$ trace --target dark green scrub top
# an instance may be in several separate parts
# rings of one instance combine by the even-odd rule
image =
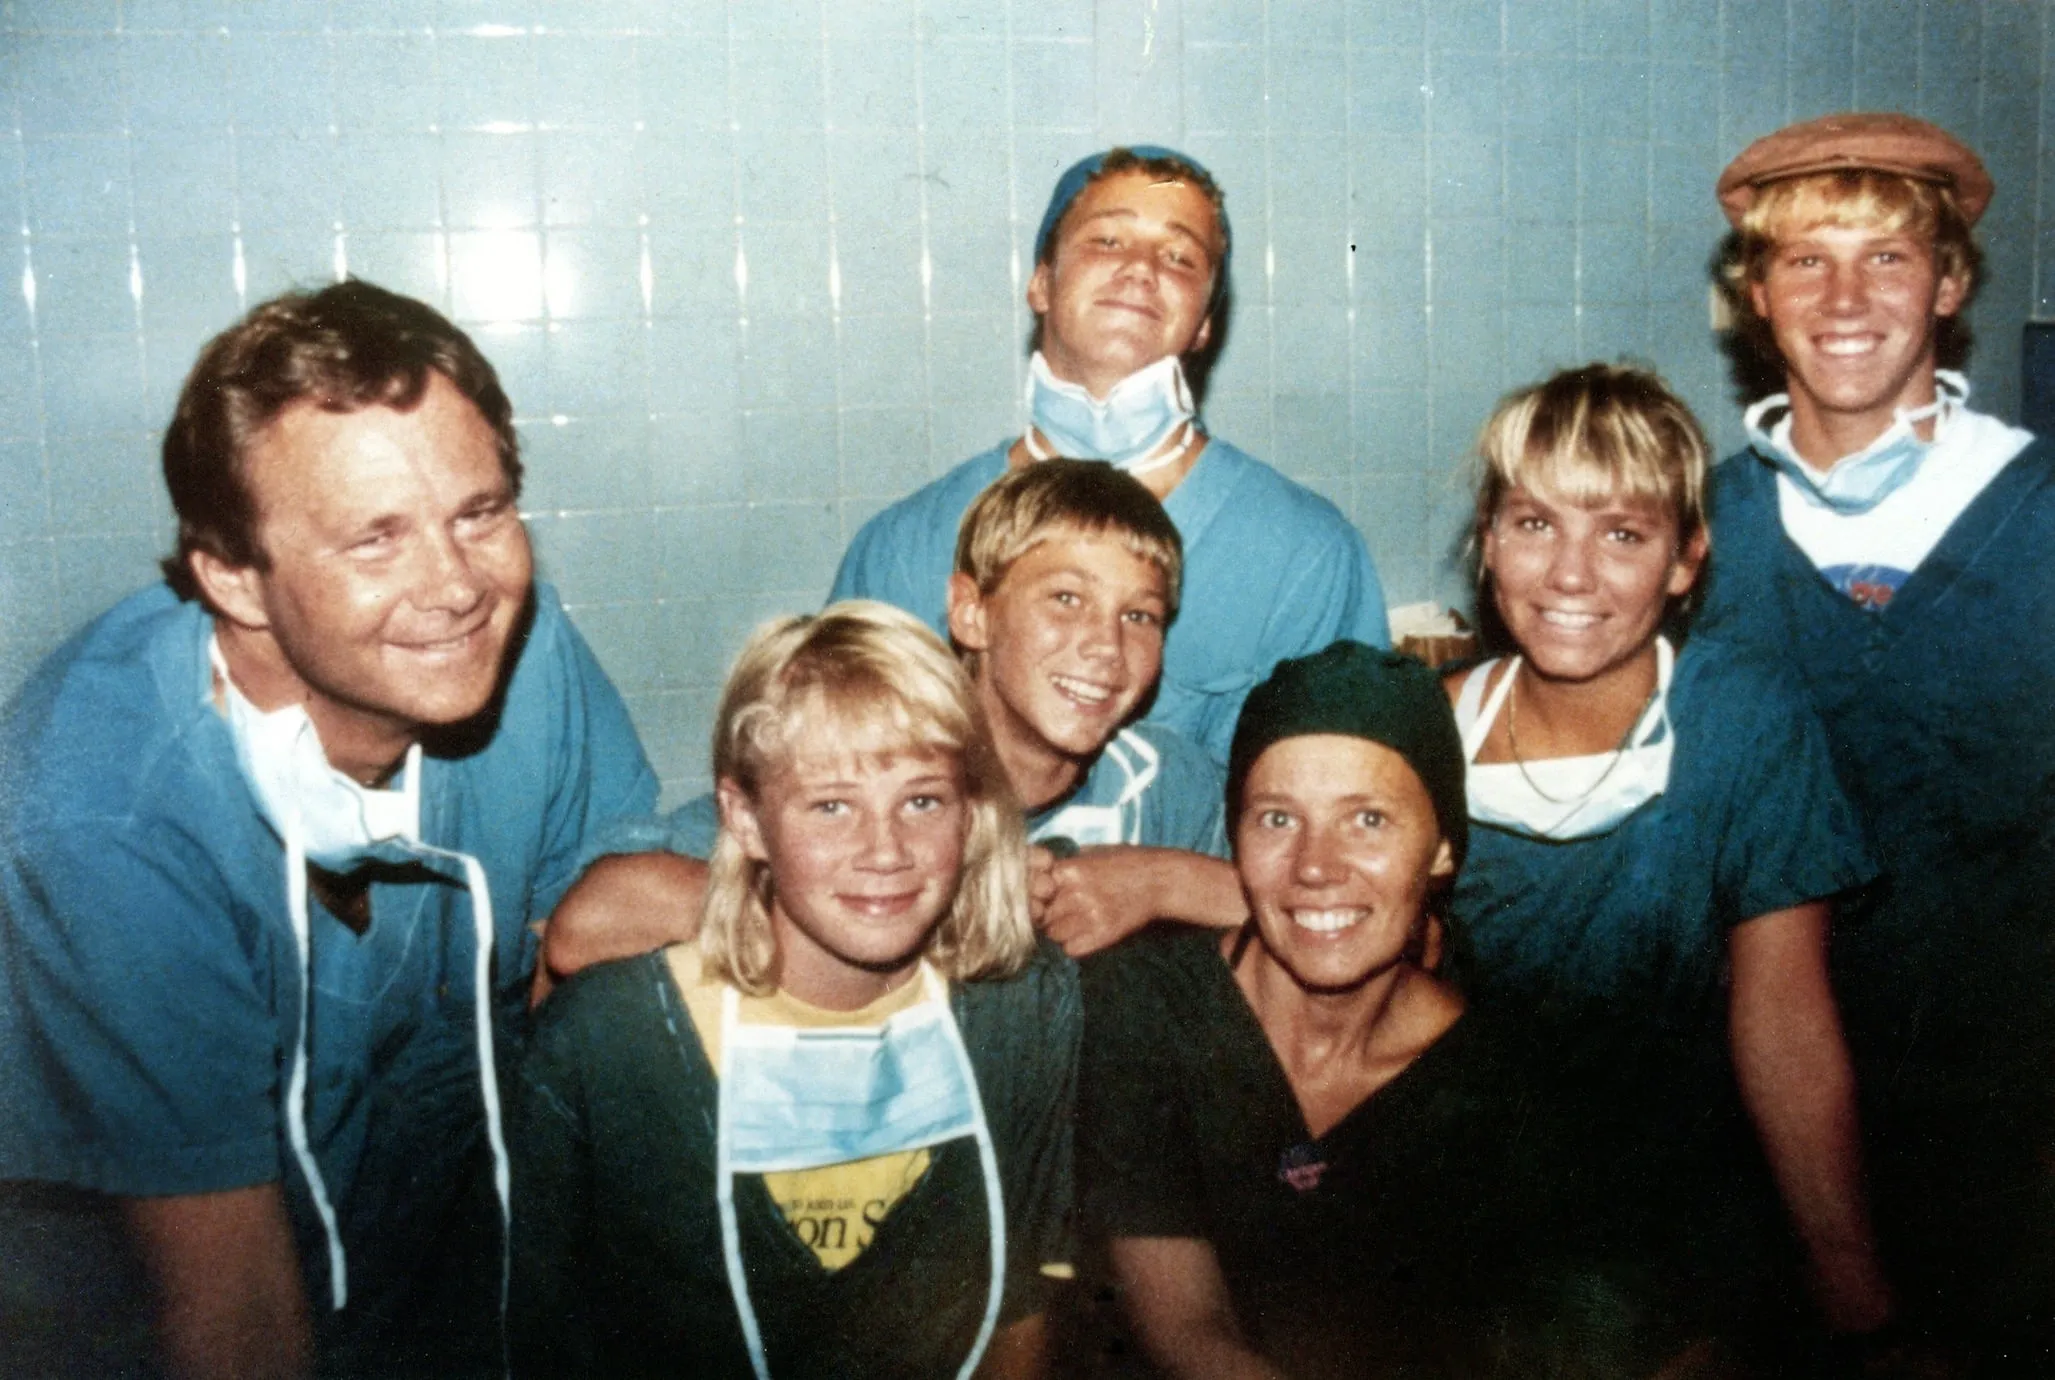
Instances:
[[[1104,1235],[1195,1237],[1213,1244],[1239,1319],[1256,1346],[1294,1376],[1515,1374],[1532,1368],[1536,1333],[1550,1315],[1573,1222],[1562,1211],[1578,1194],[1573,1170],[1553,1150],[1559,1140],[1501,1030],[1482,1014],[1465,1015],[1412,1065],[1317,1140],[1310,1136],[1283,1070],[1221,954],[1218,934],[1159,927],[1084,963],[1087,1029],[1080,1097],[1080,1176],[1087,1229]]]
[[[752,1376],[722,1254],[714,1172],[716,1079],[661,953],[598,967],[573,980],[548,1001],[513,1090],[508,1120],[513,1169],[513,1256],[508,1338],[516,1376]],[[831,1274],[785,1222],[757,1174],[737,1176],[735,1193],[742,1257],[774,1377],[936,1377],[953,1375],[969,1351],[987,1305],[990,1251],[986,1202],[975,1142],[967,1137],[935,1148],[929,1171],[879,1226],[871,1244],[850,1264]],[[1072,1185],[1071,1120],[1081,1019],[1075,966],[1046,942],[1015,979],[953,985],[951,998],[994,1138],[1007,1220],[1007,1273],[1000,1325],[1042,1310],[1049,1286],[1039,1266],[1069,1259],[1067,1221]]]

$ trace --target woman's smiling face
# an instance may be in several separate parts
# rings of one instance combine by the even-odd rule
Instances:
[[[1644,500],[1606,500],[1587,506],[1515,486],[1506,492],[1483,539],[1483,557],[1499,615],[1535,672],[1549,679],[1591,682],[1627,665],[1652,646],[1670,600],[1690,591],[1705,555],[1702,536],[1680,545],[1677,517],[1666,505]]]

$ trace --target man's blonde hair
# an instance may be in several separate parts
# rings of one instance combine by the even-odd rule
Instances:
[[[1476,497],[1476,529],[1479,539],[1491,527],[1508,492],[1517,487],[1584,506],[1617,499],[1657,504],[1675,515],[1680,549],[1704,531],[1709,447],[1695,417],[1654,372],[1634,367],[1593,363],[1561,372],[1504,398],[1484,427],[1478,445],[1480,468]]]
[[[990,596],[1013,564],[1035,546],[1058,535],[1116,536],[1131,554],[1156,566],[1165,579],[1166,621],[1175,617],[1180,598],[1183,553],[1180,535],[1159,502],[1139,480],[1105,462],[1057,458],[1010,470],[980,493],[960,520],[954,570],[971,578],[981,595]]]
[[[758,800],[765,779],[788,764],[795,743],[814,729],[826,729],[838,746],[861,759],[876,760],[903,753],[944,753],[959,761],[970,820],[959,884],[949,909],[928,940],[924,955],[947,979],[964,980],[1010,976],[1027,961],[1035,942],[1027,902],[1025,834],[1021,814],[964,671],[935,635],[911,615],[882,603],[860,600],[833,604],[818,615],[780,618],[757,628],[733,666],[719,705],[713,739],[714,775]],[[706,970],[752,995],[765,995],[777,986],[778,958],[770,917],[771,891],[768,867],[749,858],[725,822],[713,852],[699,940]]]

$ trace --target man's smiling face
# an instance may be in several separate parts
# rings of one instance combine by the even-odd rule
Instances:
[[[1135,169],[1106,176],[1086,187],[1062,218],[1050,262],[1038,265],[1027,287],[1027,303],[1042,319],[1041,350],[1054,374],[1102,398],[1122,379],[1163,358],[1203,348],[1211,334],[1210,310],[1221,236],[1215,208],[1205,193],[1190,183]]]

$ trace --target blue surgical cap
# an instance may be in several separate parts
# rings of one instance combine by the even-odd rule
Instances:
[[[1037,232],[1035,244],[1035,263],[1042,263],[1049,242],[1065,212],[1104,165],[1109,156],[1120,149],[1108,149],[1089,155],[1071,166],[1061,177],[1055,187]],[[1125,150],[1142,159],[1175,159],[1210,177],[1210,173],[1195,159],[1169,147],[1150,145],[1126,145]],[[1216,274],[1215,297],[1220,295],[1226,281],[1227,262],[1224,256]],[[1223,208],[1218,215],[1223,240],[1231,245],[1227,218]]]

